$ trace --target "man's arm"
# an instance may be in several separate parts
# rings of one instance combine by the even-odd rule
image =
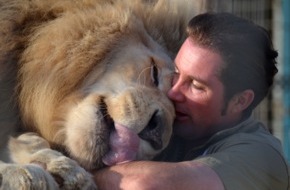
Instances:
[[[180,189],[184,190],[191,189],[200,190],[198,189],[219,190],[225,190],[222,182],[216,173],[209,167],[202,163],[195,161],[190,161],[175,163],[156,162],[146,161],[138,161],[136,162],[126,163],[107,168],[99,171],[94,174],[94,179],[96,182],[99,189],[104,190],[118,190],[116,189],[132,190],[141,189],[139,190],[156,189]]]

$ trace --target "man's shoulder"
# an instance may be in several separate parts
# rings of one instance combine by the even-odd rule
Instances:
[[[288,164],[283,154],[281,142],[270,133],[267,130],[262,123],[256,122],[251,122],[246,125],[241,126],[221,138],[211,142],[207,149],[206,154],[196,159],[199,161],[209,166],[216,171],[228,189],[254,189],[253,186],[258,189],[284,189],[288,184]],[[271,184],[265,184],[265,179],[269,180]]]
[[[260,145],[264,147],[265,145],[275,149],[281,153],[282,153],[282,146],[280,140],[270,133],[263,123],[253,119],[248,119],[239,125],[228,131],[226,131],[218,135],[217,136],[215,140],[210,144],[213,146],[222,146],[225,148],[235,146],[241,146],[250,145],[252,145],[247,147],[251,148],[254,144],[256,146],[255,147]]]

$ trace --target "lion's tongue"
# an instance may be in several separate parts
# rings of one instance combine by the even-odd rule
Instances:
[[[103,163],[109,166],[125,162],[131,161],[136,159],[137,152],[138,150],[140,140],[137,134],[131,130],[124,126],[119,124],[115,124],[115,131],[111,132],[110,137],[110,149],[111,149],[102,159]]]

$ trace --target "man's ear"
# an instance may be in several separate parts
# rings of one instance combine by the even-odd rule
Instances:
[[[253,90],[247,89],[233,96],[229,103],[228,110],[229,112],[234,113],[241,112],[250,106],[254,99],[254,94]]]

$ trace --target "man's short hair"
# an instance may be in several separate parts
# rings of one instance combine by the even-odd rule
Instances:
[[[234,95],[247,89],[253,89],[255,96],[253,102],[244,113],[248,116],[257,105],[261,102],[268,92],[273,83],[274,76],[278,71],[275,58],[279,55],[273,48],[272,42],[268,34],[265,29],[248,20],[241,18],[229,13],[205,13],[195,17],[189,22],[187,30],[189,36],[193,41],[199,45],[210,49],[220,54],[224,61],[224,67],[221,69],[220,78],[225,88],[225,102],[227,103]]]

